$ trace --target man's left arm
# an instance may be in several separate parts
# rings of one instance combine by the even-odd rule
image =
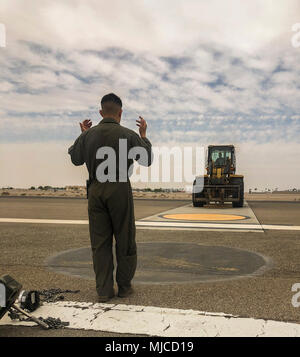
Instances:
[[[149,139],[146,137],[147,125],[146,121],[141,117],[138,118],[140,119],[136,121],[139,128],[140,137],[138,134],[134,133],[131,142],[132,147],[141,147],[145,149],[147,153],[147,160],[141,157],[137,159],[138,163],[142,165],[143,166],[149,166],[152,164],[153,160],[153,156],[152,145]]]

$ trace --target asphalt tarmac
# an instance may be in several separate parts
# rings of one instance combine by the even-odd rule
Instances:
[[[284,230],[280,231],[244,232],[165,230],[137,229],[137,243],[187,243],[205,246],[233,248],[255,253],[266,258],[270,265],[268,269],[260,275],[231,280],[174,283],[166,284],[144,284],[140,283],[135,286],[135,294],[126,299],[112,298],[111,303],[165,307],[227,313],[241,316],[295,322],[300,323],[300,310],[292,305],[292,298],[295,293],[291,291],[292,285],[300,282],[300,232]],[[66,250],[89,247],[88,225],[67,225],[0,223],[1,250],[0,275],[9,274],[22,283],[24,288],[40,290],[54,288],[81,290],[76,294],[65,294],[65,300],[96,302],[97,298],[94,281],[50,271],[45,265],[45,259]],[[0,197],[0,218],[87,219],[87,201],[83,199],[23,198]],[[248,202],[260,224],[275,224],[300,225],[300,202]],[[0,336],[117,336],[119,335],[92,331],[58,330],[43,331],[38,328],[2,326],[0,330]],[[136,219],[140,219],[188,204],[188,201],[157,200],[135,200]]]

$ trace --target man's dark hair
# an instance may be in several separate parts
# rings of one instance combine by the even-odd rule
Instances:
[[[114,93],[110,93],[106,95],[101,99],[101,107],[104,115],[117,115],[122,107],[122,102],[120,98],[116,95]]]

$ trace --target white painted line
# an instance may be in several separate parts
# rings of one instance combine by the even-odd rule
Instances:
[[[298,231],[300,230],[300,226],[293,226],[277,225],[263,225],[262,223],[261,227],[266,230],[287,230]]]
[[[173,337],[212,337],[216,336],[223,337],[300,337],[300,324],[268,320],[249,318],[241,318],[236,316],[219,313],[213,313],[191,310],[182,310],[166,308],[126,305],[98,304],[74,302],[58,302],[56,303],[46,303],[33,313],[34,316],[46,318],[49,317],[59,318],[64,322],[69,322],[68,329],[78,329],[100,331],[129,334],[140,334],[152,336]],[[0,321],[0,325],[27,326],[33,326],[33,322],[28,322],[12,321],[6,314]]]
[[[85,225],[89,224],[88,220],[66,220],[46,219],[30,219],[10,218],[0,218],[0,223],[24,223],[43,224],[68,224]]]
[[[224,229],[241,229],[262,230],[261,225],[253,224],[237,224],[227,223],[229,224],[212,223],[178,222],[153,221],[150,222],[146,221],[138,221],[137,220],[136,225],[142,227],[148,227],[146,226],[154,227],[185,228],[212,228],[217,229],[215,228]]]
[[[209,232],[218,232],[222,231],[231,232],[242,232],[244,233],[249,232],[264,233],[264,230],[262,229],[224,229],[212,228],[204,227],[200,228],[196,227],[183,227],[185,228],[177,227],[153,227],[149,226],[149,227],[138,226],[137,229],[146,230],[157,230],[162,231],[160,230],[173,231],[191,231],[198,232],[202,231]]]
[[[268,230],[285,230],[300,231],[300,226],[280,225],[270,225],[248,224],[243,224],[231,223],[225,224],[215,223],[177,222],[155,221],[147,221],[141,220],[136,222],[136,226],[139,228],[160,228],[162,227],[166,229],[183,228],[217,229],[240,230],[254,230],[259,231],[263,229]],[[67,220],[45,219],[31,219],[9,218],[0,218],[0,223],[9,223],[42,224],[65,224],[84,225],[88,225],[88,220]]]

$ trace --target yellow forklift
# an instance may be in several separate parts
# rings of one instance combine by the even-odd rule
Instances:
[[[222,204],[226,202],[232,202],[232,207],[243,207],[244,201],[244,175],[236,175],[236,164],[235,149],[234,145],[210,145],[208,148],[206,171],[207,169],[207,174],[203,176],[197,176],[194,181],[193,186],[192,200],[194,207],[201,207],[212,202],[216,202]]]

